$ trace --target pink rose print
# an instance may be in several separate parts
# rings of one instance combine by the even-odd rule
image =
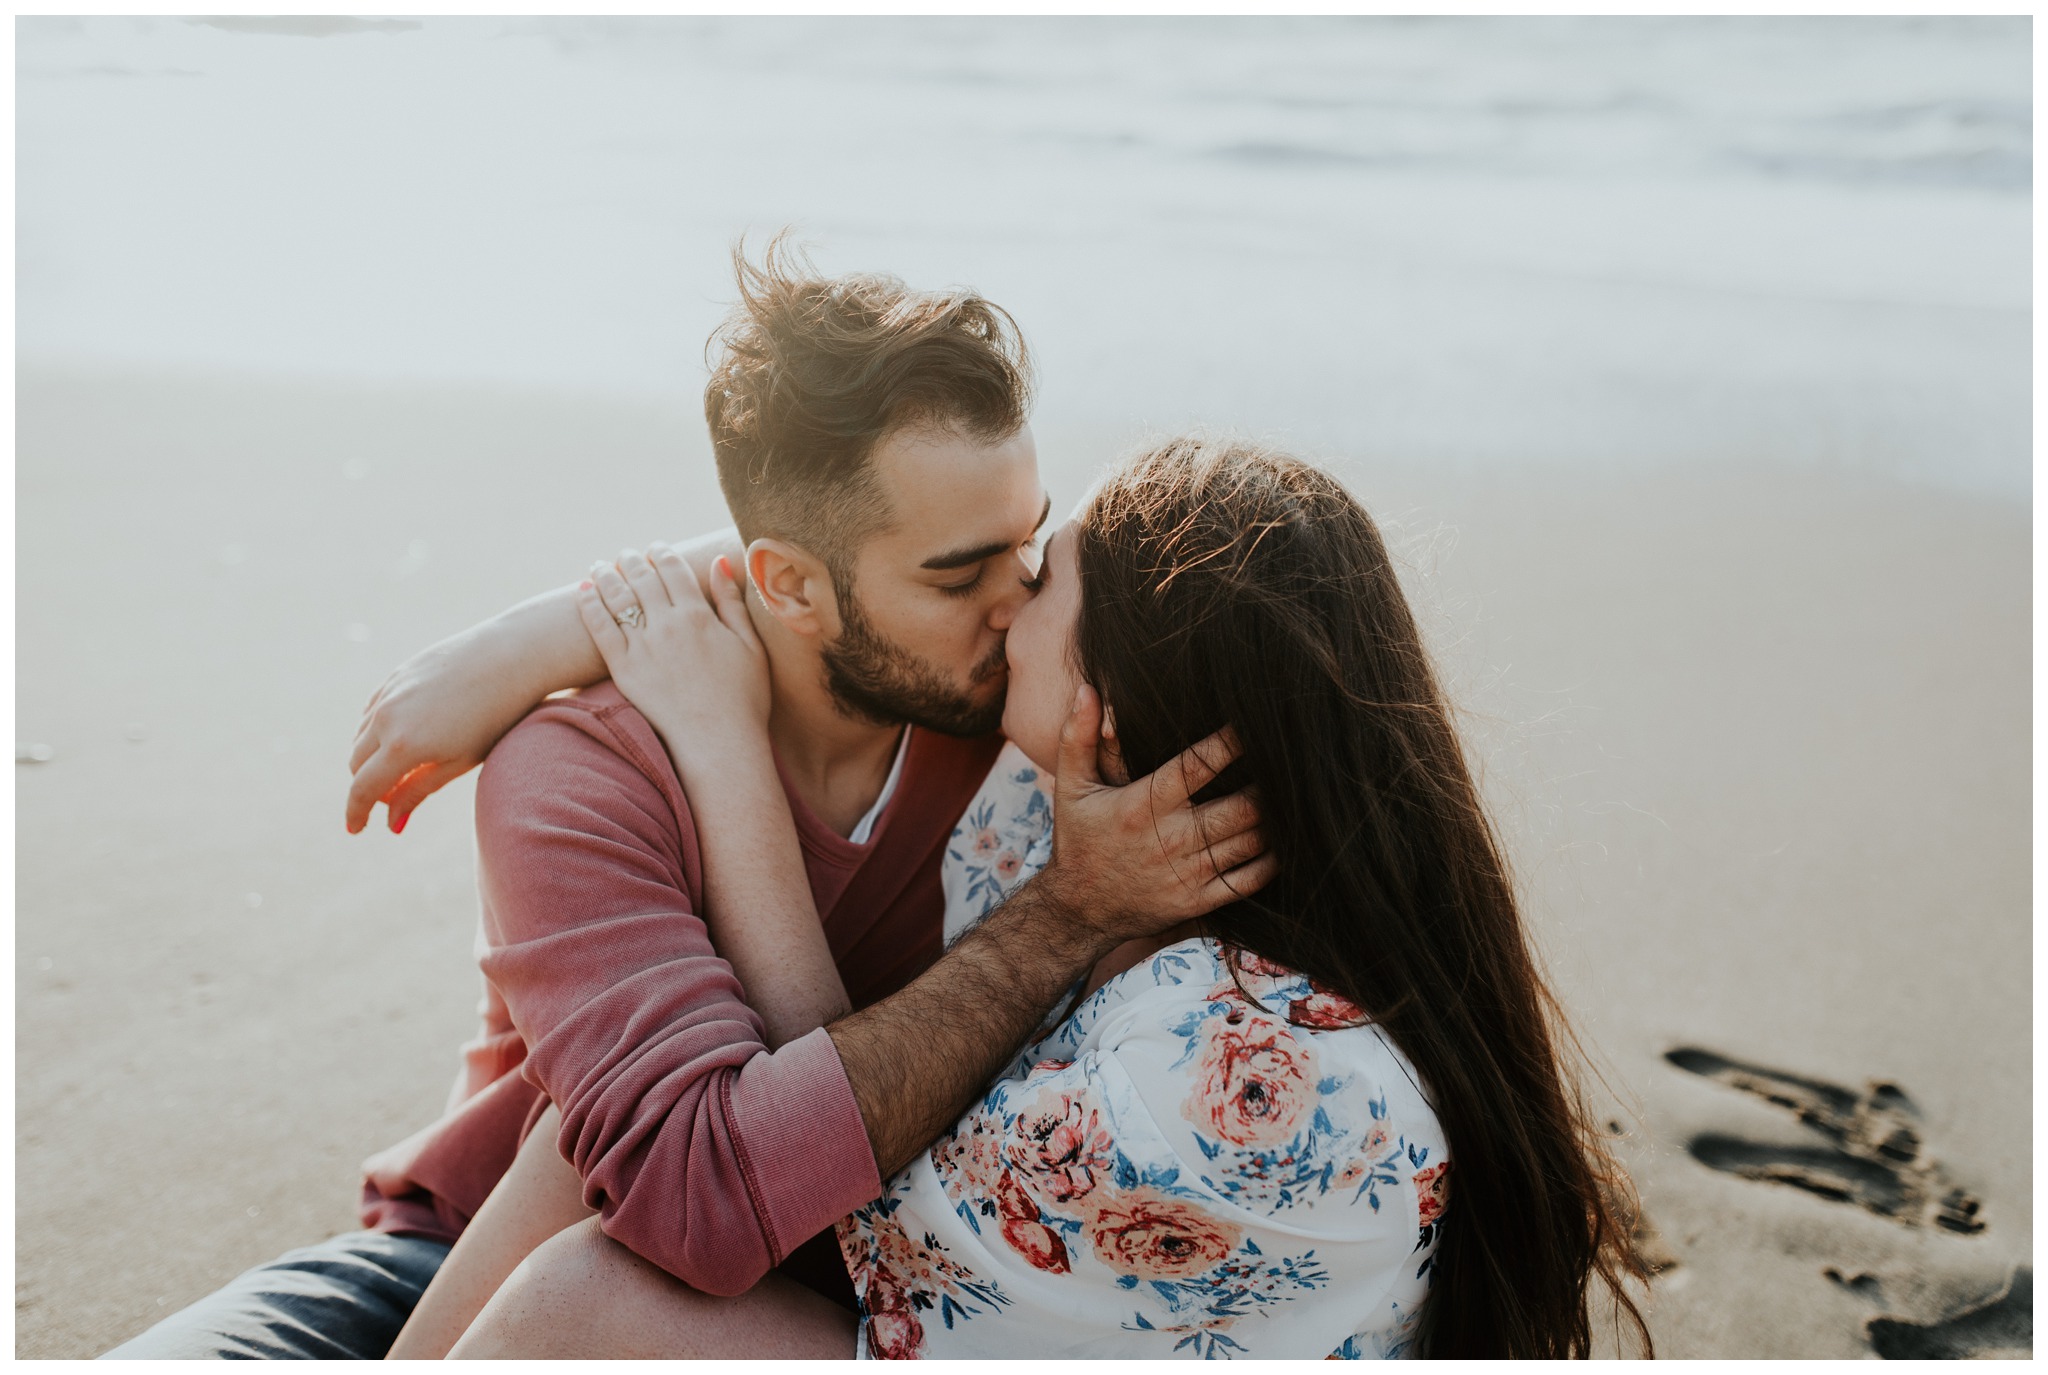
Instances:
[[[906,1308],[875,1313],[868,1318],[869,1351],[875,1359],[920,1359],[924,1336],[922,1327],[915,1314]]]
[[[1443,1161],[1416,1174],[1414,1180],[1417,1191],[1421,1225],[1428,1226],[1439,1219],[1447,1203],[1447,1173],[1450,1161]]]
[[[1039,1206],[1026,1190],[1014,1174],[1005,1171],[1000,1178],[995,1191],[995,1198],[998,1214],[1007,1219],[1037,1221],[1040,1214]]]
[[[1040,1221],[1040,1208],[1013,1174],[1004,1173],[996,1190],[996,1205],[1002,1221],[1001,1231],[1004,1238],[1029,1264],[1043,1271],[1059,1274],[1070,1273],[1070,1260],[1063,1240]]]
[[[993,871],[999,879],[1006,881],[1015,878],[1021,869],[1022,858],[1014,851],[1006,851],[993,863]]]
[[[1185,1119],[1200,1126],[1204,1120],[1215,1135],[1241,1148],[1280,1145],[1293,1138],[1316,1102],[1313,1050],[1276,1025],[1255,1020],[1243,1028],[1216,1024],[1203,1051],[1196,1088],[1182,1108]]]
[[[1355,1183],[1365,1175],[1365,1165],[1363,1161],[1358,1159],[1353,1159],[1347,1163],[1341,1172],[1335,1177],[1334,1184],[1339,1187],[1350,1185]]]
[[[993,828],[984,827],[978,830],[973,841],[973,852],[980,857],[994,853],[1000,846],[1000,837]]]
[[[943,1135],[932,1147],[933,1166],[947,1193],[956,1203],[967,1198],[985,1199],[993,1193],[1005,1168],[997,1129],[986,1117],[976,1114],[971,1118],[972,1126]]]
[[[1216,1266],[1237,1248],[1242,1238],[1241,1229],[1184,1202],[1149,1190],[1134,1194],[1102,1198],[1087,1228],[1095,1255],[1113,1270],[1143,1280],[1179,1279],[1198,1275]]]
[[[1230,1004],[1233,1016],[1251,1005],[1247,993],[1233,980],[1225,979],[1214,986],[1205,997],[1205,1001]]]
[[[1060,1204],[1085,1196],[1095,1188],[1099,1178],[1114,1167],[1115,1147],[1110,1133],[1101,1125],[1099,1110],[1056,1090],[1045,1090],[1020,1108],[1004,1151],[1009,1161],[1025,1175],[1031,1190],[1041,1198]]]
[[[1070,1260],[1063,1239],[1041,1222],[1004,1218],[1001,1229],[1004,1238],[1016,1252],[1035,1268],[1053,1274],[1070,1273]]]
[[[1274,978],[1290,978],[1294,976],[1294,971],[1247,950],[1238,950],[1233,953],[1233,962],[1239,970],[1247,973]]]
[[[1311,997],[1290,1001],[1288,1019],[1291,1024],[1313,1030],[1343,1029],[1364,1024],[1369,1020],[1363,1010],[1342,995],[1312,983]]]

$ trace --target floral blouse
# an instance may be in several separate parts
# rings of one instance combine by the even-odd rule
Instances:
[[[1052,1032],[1025,1050],[951,1132],[887,1184],[883,1196],[839,1223],[839,1241],[862,1302],[862,1357],[1387,1357],[1408,1355],[1427,1288],[1450,1168],[1441,1131],[1407,1060],[1358,1008],[1303,976],[1207,940],[1185,940],[1112,979]],[[1050,807],[1036,769],[1010,746],[957,829],[944,864],[949,941],[1036,871],[1049,853]]]

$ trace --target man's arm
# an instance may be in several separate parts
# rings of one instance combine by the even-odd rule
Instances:
[[[694,1287],[715,1295],[743,1292],[800,1243],[879,1191],[865,1128],[829,1037],[817,1030],[770,1052],[762,1024],[697,916],[703,879],[689,808],[651,728],[607,687],[579,699],[548,705],[507,736],[483,770],[477,793],[479,872],[490,948],[482,962],[528,1048],[524,1072],[562,1111],[558,1148],[576,1169],[607,1234]]]
[[[1236,743],[1226,732],[1199,743],[1148,777],[1120,787],[1104,785],[1096,770],[1102,711],[1093,690],[1083,686],[1062,735],[1055,788],[1053,857],[1050,864],[905,989],[828,1027],[860,1111],[880,1177],[891,1177],[947,1130],[1032,1034],[1062,995],[1103,956],[1128,940],[1150,936],[1249,894],[1270,881],[1276,866],[1264,847],[1254,803],[1240,794],[1196,806],[1190,800],[1236,756]]]

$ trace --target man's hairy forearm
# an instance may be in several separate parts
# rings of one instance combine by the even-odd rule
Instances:
[[[1027,884],[909,986],[881,1002],[832,1024],[829,1029],[864,1120],[880,1175],[886,1180],[950,1127],[1021,1046],[1080,975],[1106,952],[1099,933],[1063,913],[1052,893],[1037,880]]]

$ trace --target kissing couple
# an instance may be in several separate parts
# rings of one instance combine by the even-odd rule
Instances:
[[[108,1353],[120,1357],[1582,1357],[1603,1314],[1649,1341],[1631,1294],[1630,1192],[1586,1106],[1575,1041],[1530,949],[1508,866],[1387,550],[1371,517],[1332,475],[1268,446],[1183,436],[1123,458],[1057,527],[1035,465],[1028,350],[1008,313],[970,291],[916,292],[890,276],[823,277],[780,239],[758,264],[736,252],[739,302],[719,332],[704,406],[734,531],[632,553],[414,657],[372,698],[355,745],[351,830],[382,800],[393,832],[433,790],[481,762],[476,802],[485,1009],[442,1118],[366,1162],[361,1230],[284,1255]]]

